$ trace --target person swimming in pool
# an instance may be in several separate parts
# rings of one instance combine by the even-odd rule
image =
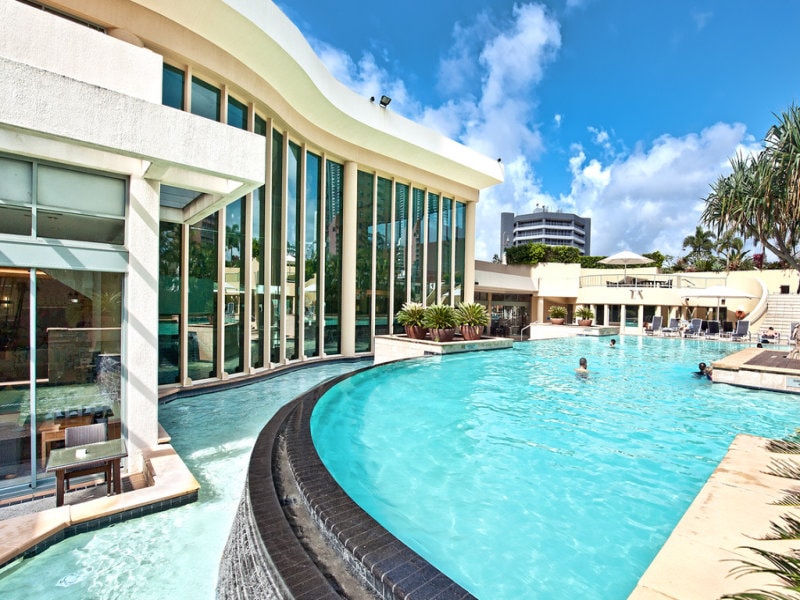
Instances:
[[[616,340],[611,338],[609,346],[611,348],[615,348],[616,346]]]
[[[700,362],[698,365],[698,371],[694,372],[695,377],[705,377],[711,380],[712,368],[707,366],[705,362]]]
[[[584,356],[579,359],[579,367],[575,371],[577,376],[583,377],[587,377],[589,372],[588,371],[587,360]]]

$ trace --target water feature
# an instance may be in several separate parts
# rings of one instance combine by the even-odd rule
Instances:
[[[327,379],[363,366],[368,362],[331,364],[309,367],[246,386],[173,401],[160,407],[159,420],[172,437],[172,444],[201,485],[198,502],[66,539],[37,556],[17,562],[0,572],[0,599],[46,598],[54,600],[185,598],[214,599],[219,562],[243,488],[249,456],[257,434],[280,407],[304,391]]]
[[[322,397],[312,417],[312,432],[323,461],[343,488],[380,523],[476,596],[487,599],[550,598],[610,599],[626,597],[739,432],[778,438],[794,432],[800,413],[800,397],[736,388],[693,376],[699,361],[712,362],[737,348],[726,342],[625,337],[611,350],[607,338],[575,338],[514,345],[514,349],[396,363],[347,379]],[[574,375],[580,356],[588,357],[589,378]]]

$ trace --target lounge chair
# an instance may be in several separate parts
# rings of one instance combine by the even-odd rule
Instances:
[[[669,336],[677,334],[679,331],[680,323],[680,319],[676,318],[670,318],[669,325],[668,327],[664,327],[661,331],[663,336]]]
[[[702,335],[702,319],[696,318],[698,319],[692,319],[690,326],[684,333],[684,337],[696,337]]]
[[[662,316],[654,316],[652,320],[650,329],[645,329],[645,335],[653,335],[657,333],[661,330],[662,322]]]
[[[750,339],[749,324],[749,320],[739,320],[736,325],[736,329],[731,335],[731,340],[738,341],[744,340],[745,335],[749,341]]]
[[[706,337],[709,339],[719,339],[721,331],[720,321],[708,321],[707,326]]]

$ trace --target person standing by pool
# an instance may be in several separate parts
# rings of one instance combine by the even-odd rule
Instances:
[[[587,359],[584,357],[579,358],[579,366],[575,371],[577,376],[583,377],[587,377],[588,375]]]

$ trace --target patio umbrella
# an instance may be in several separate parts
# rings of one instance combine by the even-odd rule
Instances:
[[[701,288],[681,293],[682,298],[717,298],[717,310],[716,314],[718,319],[720,303],[721,298],[755,298],[756,296],[738,289],[722,285],[718,285],[705,288]]]
[[[647,257],[628,251],[621,251],[598,261],[601,263],[611,265],[623,265],[624,269],[625,277],[627,277],[627,265],[641,265],[651,263],[654,261]]]

